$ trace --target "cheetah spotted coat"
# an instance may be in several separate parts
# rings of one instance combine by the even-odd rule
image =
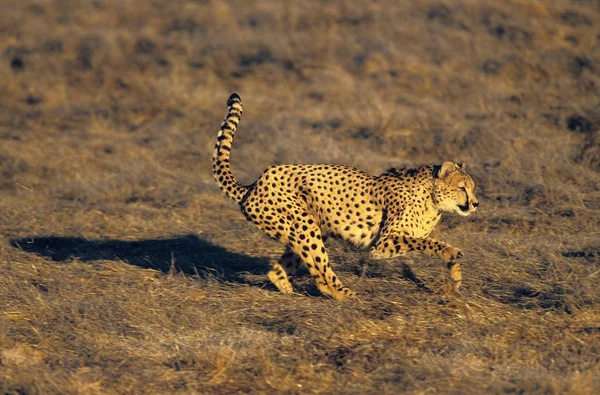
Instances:
[[[446,243],[428,237],[440,218],[442,210],[467,215],[477,208],[478,202],[474,194],[474,182],[465,170],[465,165],[446,162],[439,166],[425,166],[414,169],[393,168],[376,177],[353,168],[337,165],[281,165],[268,167],[253,185],[244,186],[235,179],[230,168],[230,156],[234,135],[242,114],[242,103],[239,95],[233,93],[227,103],[229,111],[219,131],[213,157],[213,171],[215,179],[226,195],[238,203],[245,217],[272,238],[285,244],[285,251],[267,276],[284,293],[293,292],[290,279],[301,262],[307,266],[321,292],[337,300],[343,300],[354,296],[354,292],[344,286],[332,269],[323,241],[330,234],[364,248],[368,247],[373,258],[390,258],[412,251],[418,251],[439,257],[447,263],[455,291],[461,285],[462,276],[458,259],[463,256],[459,250]]]

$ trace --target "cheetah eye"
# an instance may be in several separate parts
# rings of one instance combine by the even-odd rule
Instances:
[[[462,187],[458,187],[466,194],[467,194],[466,188],[464,186],[460,186]]]

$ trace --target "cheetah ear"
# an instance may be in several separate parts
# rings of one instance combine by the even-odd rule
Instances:
[[[448,162],[444,162],[438,172],[438,178],[444,178],[450,173],[456,170],[456,165],[452,162],[446,161]]]
[[[466,167],[466,163],[464,162],[458,162],[457,164],[456,162],[457,167],[459,168],[457,169],[464,170]]]

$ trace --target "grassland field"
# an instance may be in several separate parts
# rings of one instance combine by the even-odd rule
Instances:
[[[126,0],[0,1],[0,393],[14,394],[230,393],[599,394],[600,386],[600,1],[545,0],[297,1]],[[295,279],[295,294],[280,294],[265,275],[284,248],[246,221],[236,205],[223,195],[211,176],[212,152],[229,94],[238,92],[245,103],[232,154],[232,171],[241,182],[251,184],[267,165],[287,163],[339,163],[377,174],[390,167],[464,161],[476,182],[480,208],[468,218],[446,215],[433,235],[462,249],[464,282],[461,294],[446,296],[446,268],[439,259],[413,254],[384,262],[334,240],[327,245],[336,273],[359,297],[343,304],[320,295],[307,272]]]

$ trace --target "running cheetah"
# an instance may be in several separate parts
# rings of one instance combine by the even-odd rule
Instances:
[[[320,291],[338,301],[353,297],[355,293],[343,285],[332,269],[324,245],[324,239],[329,235],[336,236],[358,246],[369,249],[372,258],[392,258],[414,250],[439,257],[447,263],[454,291],[460,287],[462,277],[459,260],[463,255],[458,249],[446,243],[428,237],[439,220],[442,212],[455,212],[466,217],[478,207],[478,201],[474,194],[474,182],[466,172],[464,163],[445,162],[441,165],[424,166],[412,169],[392,168],[377,177],[347,166],[321,164],[313,165],[285,165],[269,166],[255,182],[248,186],[241,185],[234,177],[230,168],[230,156],[234,135],[242,114],[242,104],[240,96],[234,92],[227,102],[229,109],[219,131],[213,157],[213,170],[215,179],[226,195],[238,203],[245,217],[272,238],[285,244],[285,251],[278,262],[274,263],[268,277],[282,293],[292,293],[292,286],[289,279],[295,272],[300,262],[306,264]]]

